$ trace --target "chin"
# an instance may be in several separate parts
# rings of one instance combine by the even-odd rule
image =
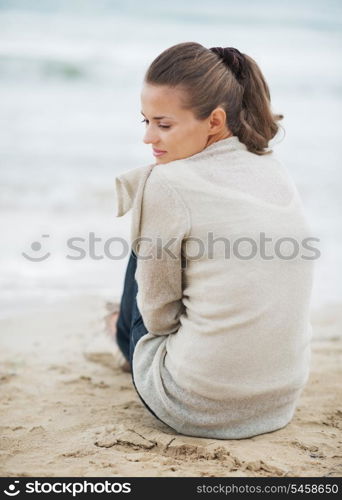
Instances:
[[[171,160],[166,160],[166,161],[162,158],[158,158],[158,156],[155,160],[156,164],[168,163],[167,162],[169,161]]]
[[[166,164],[171,162],[182,158],[183,157],[179,157],[171,156],[168,152],[166,155],[162,157],[156,158],[155,159],[156,164]]]

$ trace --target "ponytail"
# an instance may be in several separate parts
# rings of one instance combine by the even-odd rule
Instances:
[[[267,150],[269,141],[277,134],[279,127],[277,123],[279,120],[283,119],[283,115],[272,113],[270,105],[270,95],[269,88],[257,64],[251,57],[244,55],[245,61],[245,75],[242,83],[244,90],[242,100],[242,107],[239,116],[240,126],[236,134],[241,142],[247,145],[248,150],[257,154],[261,155],[269,153]]]

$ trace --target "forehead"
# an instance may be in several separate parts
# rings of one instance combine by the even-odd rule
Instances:
[[[145,113],[156,113],[171,116],[178,112],[182,111],[181,102],[182,91],[165,85],[153,85],[144,83],[141,93],[141,97],[142,111]]]

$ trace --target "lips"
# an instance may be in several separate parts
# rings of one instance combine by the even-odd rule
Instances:
[[[166,151],[160,150],[153,148],[153,154],[155,157],[159,157],[167,153]]]

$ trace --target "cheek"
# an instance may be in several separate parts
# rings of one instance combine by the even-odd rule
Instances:
[[[173,150],[176,149],[176,150],[180,149],[181,143],[182,145],[182,140],[184,140],[184,134],[181,130],[177,128],[178,129],[172,129],[166,134],[165,135],[165,143],[169,145],[170,148],[171,146]]]
[[[174,130],[170,131],[170,137],[172,136],[172,140],[184,142],[184,140],[191,140],[191,139],[195,134],[192,126],[183,126],[181,127],[174,128]]]
[[[203,132],[200,127],[196,124],[188,123],[183,126],[178,126],[171,129],[165,134],[164,141],[166,147],[170,148],[174,152],[186,153],[192,154],[194,150],[197,151],[200,147],[203,141],[202,138]]]
[[[203,141],[202,138],[203,134],[199,127],[192,127],[187,130],[186,136],[185,134],[184,136],[188,149],[195,150],[199,148]]]

